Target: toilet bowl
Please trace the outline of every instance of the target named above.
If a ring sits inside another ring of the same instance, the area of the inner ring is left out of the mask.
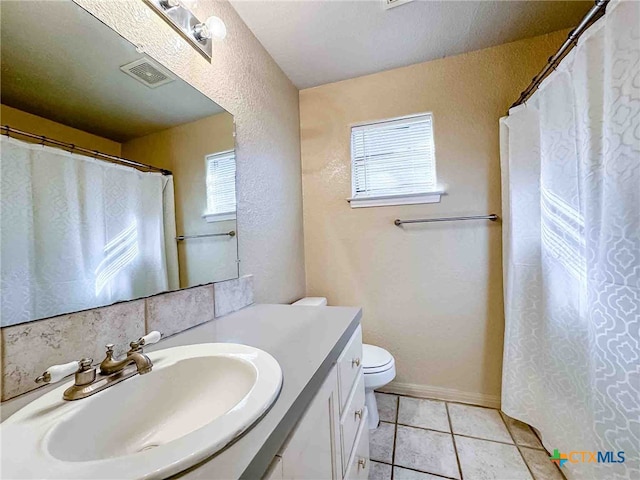
[[[362,360],[365,383],[365,401],[369,414],[369,429],[374,429],[378,427],[379,423],[379,416],[375,394],[375,390],[380,388],[391,382],[395,377],[396,373],[394,357],[386,350],[377,346],[367,344],[363,344],[363,360]]]
[[[368,417],[369,429],[373,430],[377,428],[379,424],[379,416],[375,394],[375,390],[384,386],[393,380],[396,374],[395,363],[394,357],[386,350],[375,345],[363,344],[363,354],[362,363],[365,386],[365,403],[369,413]],[[304,306],[327,306],[327,300],[323,297],[306,297],[293,303],[293,305]]]

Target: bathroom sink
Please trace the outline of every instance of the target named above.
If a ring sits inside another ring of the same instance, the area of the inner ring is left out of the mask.
[[[0,427],[2,446],[2,478],[164,478],[188,468],[220,450],[245,431],[261,417],[276,399],[282,383],[282,372],[276,360],[264,351],[244,345],[219,343],[211,343],[171,348],[148,354],[154,365],[150,373],[133,377],[88,398],[71,402],[62,400],[62,393],[70,384],[64,385],[44,395],[11,416]]]

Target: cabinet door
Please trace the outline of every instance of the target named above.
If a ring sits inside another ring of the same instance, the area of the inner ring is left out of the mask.
[[[286,444],[281,454],[284,479],[299,480],[340,480],[342,471],[341,460],[339,453],[339,417],[338,382],[336,368],[334,367],[307,409]]]

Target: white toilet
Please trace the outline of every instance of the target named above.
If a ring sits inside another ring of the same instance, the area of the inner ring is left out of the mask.
[[[379,415],[374,391],[382,387],[392,381],[395,377],[396,373],[394,357],[386,350],[380,347],[363,343],[363,357],[362,362],[365,384],[366,405],[369,413],[368,419],[369,423],[369,429],[374,429],[378,427],[379,423]],[[292,304],[294,305],[305,306],[327,306],[327,299],[323,297],[306,297]]]

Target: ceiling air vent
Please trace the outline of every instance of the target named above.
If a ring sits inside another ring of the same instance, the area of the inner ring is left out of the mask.
[[[414,0],[383,0],[383,5],[385,9],[388,9],[396,7],[413,1]]]
[[[140,59],[120,67],[123,72],[142,83],[149,88],[156,88],[160,86],[174,81],[175,77],[166,69],[146,58]]]

